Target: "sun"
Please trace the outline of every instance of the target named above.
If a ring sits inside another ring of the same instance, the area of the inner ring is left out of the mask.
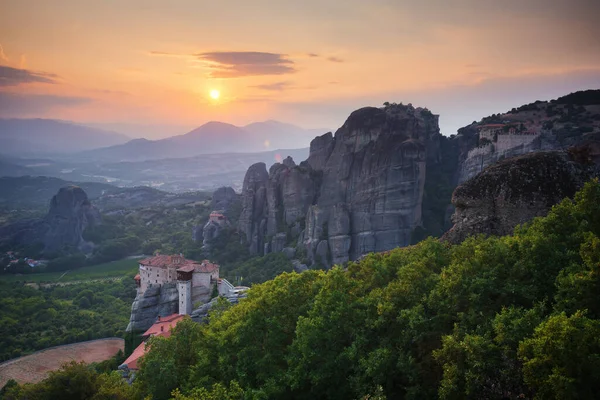
[[[217,100],[220,96],[220,91],[215,89],[212,89],[209,94],[212,99]]]

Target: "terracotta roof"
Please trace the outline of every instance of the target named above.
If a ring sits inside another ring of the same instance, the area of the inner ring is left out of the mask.
[[[140,274],[138,274],[134,277],[134,280],[138,281],[136,280],[141,280]]]
[[[198,263],[195,261],[186,259],[182,256],[176,255],[158,255],[138,261],[140,264],[146,266],[163,268],[179,268],[185,265],[195,265]]]
[[[159,320],[148,329],[142,336],[149,336],[147,337],[156,336],[170,337],[172,328],[185,317],[185,315],[173,314],[166,317],[159,317]],[[145,353],[145,348],[146,342],[142,342],[123,363],[130,369],[139,369],[138,361]]]
[[[196,266],[192,264],[187,264],[182,267],[178,268],[177,271],[186,272],[192,272],[194,271]]]
[[[195,272],[211,273],[219,269],[219,265],[217,264],[211,263],[211,262],[207,260],[203,260],[201,264],[196,264],[195,268]]]
[[[138,369],[138,360],[144,355],[145,351],[145,347],[146,343],[142,342],[123,363],[124,364],[131,370]]]
[[[170,330],[180,321],[186,316],[184,315],[176,314],[172,314],[165,317],[159,317],[159,320],[148,329],[142,336],[155,336],[155,335],[168,337],[170,334]]]

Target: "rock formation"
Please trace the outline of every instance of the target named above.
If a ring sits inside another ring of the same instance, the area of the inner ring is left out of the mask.
[[[100,222],[100,215],[97,209],[92,206],[84,190],[76,186],[68,186],[70,187],[61,188],[57,194],[52,198],[49,211],[44,221],[47,228],[43,240],[46,252],[58,250],[65,246],[71,246],[76,247],[82,251],[91,250],[91,244],[84,241],[82,235],[86,227],[94,225]]]
[[[211,203],[211,209],[226,213],[234,203],[238,200],[238,196],[235,192],[233,188],[229,187],[220,187],[213,193]]]
[[[62,187],[57,194],[51,200],[48,214],[42,219],[19,222],[0,229],[0,241],[11,241],[17,244],[23,244],[42,243],[44,247],[44,252],[49,253],[61,250],[66,247],[75,248],[86,253],[92,250],[93,244],[85,241],[81,235],[87,227],[100,223],[100,215],[98,211],[90,202],[84,190],[77,186]]]
[[[452,196],[452,202],[457,209],[452,218],[454,225],[442,238],[455,244],[474,234],[505,235],[511,233],[516,225],[526,222],[537,216],[545,216],[551,207],[567,197],[572,197],[583,185],[586,181],[599,174],[598,166],[588,160],[577,159],[577,149],[569,151],[538,152],[507,159],[487,168],[479,174],[457,187]]]
[[[300,236],[298,246],[305,250],[310,261],[327,265],[344,262],[372,251],[381,251],[409,244],[412,230],[421,223],[421,211],[427,160],[438,158],[436,141],[439,137],[438,118],[426,109],[400,105],[391,105],[384,108],[367,107],[353,112],[334,137],[330,132],[311,141],[309,158],[298,166],[290,160],[272,166],[267,174],[265,165],[261,163],[251,166],[246,175],[242,193],[242,214],[238,225],[252,253],[282,251],[288,241]]]
[[[240,205],[240,196],[236,194],[233,188],[229,187],[220,187],[213,193],[211,203],[211,211],[222,214],[227,217],[230,213],[230,211]],[[220,221],[210,219],[203,225],[195,226],[192,231],[192,240],[203,243],[203,248],[208,250],[210,246],[210,242],[216,238],[224,227],[229,225],[228,219]]]
[[[537,101],[502,114],[495,114],[458,130],[458,134],[445,137],[439,134],[438,118],[426,109],[386,103],[384,108],[367,107],[353,112],[335,135],[329,132],[311,141],[309,159],[298,164],[289,159],[268,169],[263,163],[253,165],[246,174],[242,194],[242,216],[239,221],[239,230],[243,240],[254,255],[296,247],[295,257],[311,264],[330,265],[356,259],[363,254],[407,245],[431,235],[440,236],[451,227],[450,216],[455,212],[450,200],[457,185],[475,176],[497,162],[524,154],[563,149],[592,143],[591,157],[600,158],[600,125],[599,120],[600,90],[575,93],[549,102]],[[529,211],[515,211],[515,220],[525,220],[534,215],[540,206],[536,202]],[[488,226],[485,231],[499,231]],[[466,202],[469,208],[475,199]]]
[[[128,332],[141,332],[145,331],[156,322],[157,316],[167,316],[178,312],[178,292],[176,282],[172,282],[161,285],[150,285],[143,294],[138,294],[132,304],[130,320],[126,330]]]

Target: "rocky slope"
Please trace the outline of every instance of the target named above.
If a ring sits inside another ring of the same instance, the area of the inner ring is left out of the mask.
[[[239,229],[246,239],[251,252],[256,254],[282,250],[287,243],[299,236],[298,247],[311,261],[327,265],[344,262],[372,251],[381,251],[409,244],[412,232],[420,223],[427,162],[435,163],[439,156],[439,137],[438,118],[426,109],[400,105],[390,105],[383,108],[368,107],[353,112],[342,127],[333,136],[330,132],[311,141],[309,158],[298,166],[290,158],[281,164],[274,164],[267,173],[265,163],[252,164],[246,175],[242,193],[242,212],[239,222]]]
[[[575,150],[569,152],[563,151],[539,152],[520,156],[502,161],[486,169],[481,173],[456,188],[451,201],[457,209],[452,217],[454,225],[442,238],[456,244],[474,233],[498,235],[510,234],[516,225],[524,223],[538,216],[546,215],[551,207],[567,197],[572,197],[583,185],[587,180],[600,175],[598,165],[593,162],[591,157],[577,157],[582,153]]]

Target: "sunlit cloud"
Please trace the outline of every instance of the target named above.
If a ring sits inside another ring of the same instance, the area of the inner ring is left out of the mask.
[[[285,54],[258,52],[206,52],[193,55],[198,59],[206,63],[208,67],[211,71],[210,76],[214,78],[233,78],[247,76],[270,75],[282,75],[296,72],[293,61],[287,58]]]
[[[250,88],[253,88],[268,91],[280,91],[285,90],[285,89],[290,87],[290,83],[285,81],[281,81],[283,82],[278,82],[267,84],[263,84],[250,86]]]
[[[344,61],[344,60],[337,57],[331,56],[327,58],[328,61],[338,63],[343,63]]]
[[[14,68],[7,66],[0,66],[0,86],[16,86],[28,83],[42,83],[53,84],[57,83],[56,79],[58,76],[50,73],[36,72],[25,69]]]

